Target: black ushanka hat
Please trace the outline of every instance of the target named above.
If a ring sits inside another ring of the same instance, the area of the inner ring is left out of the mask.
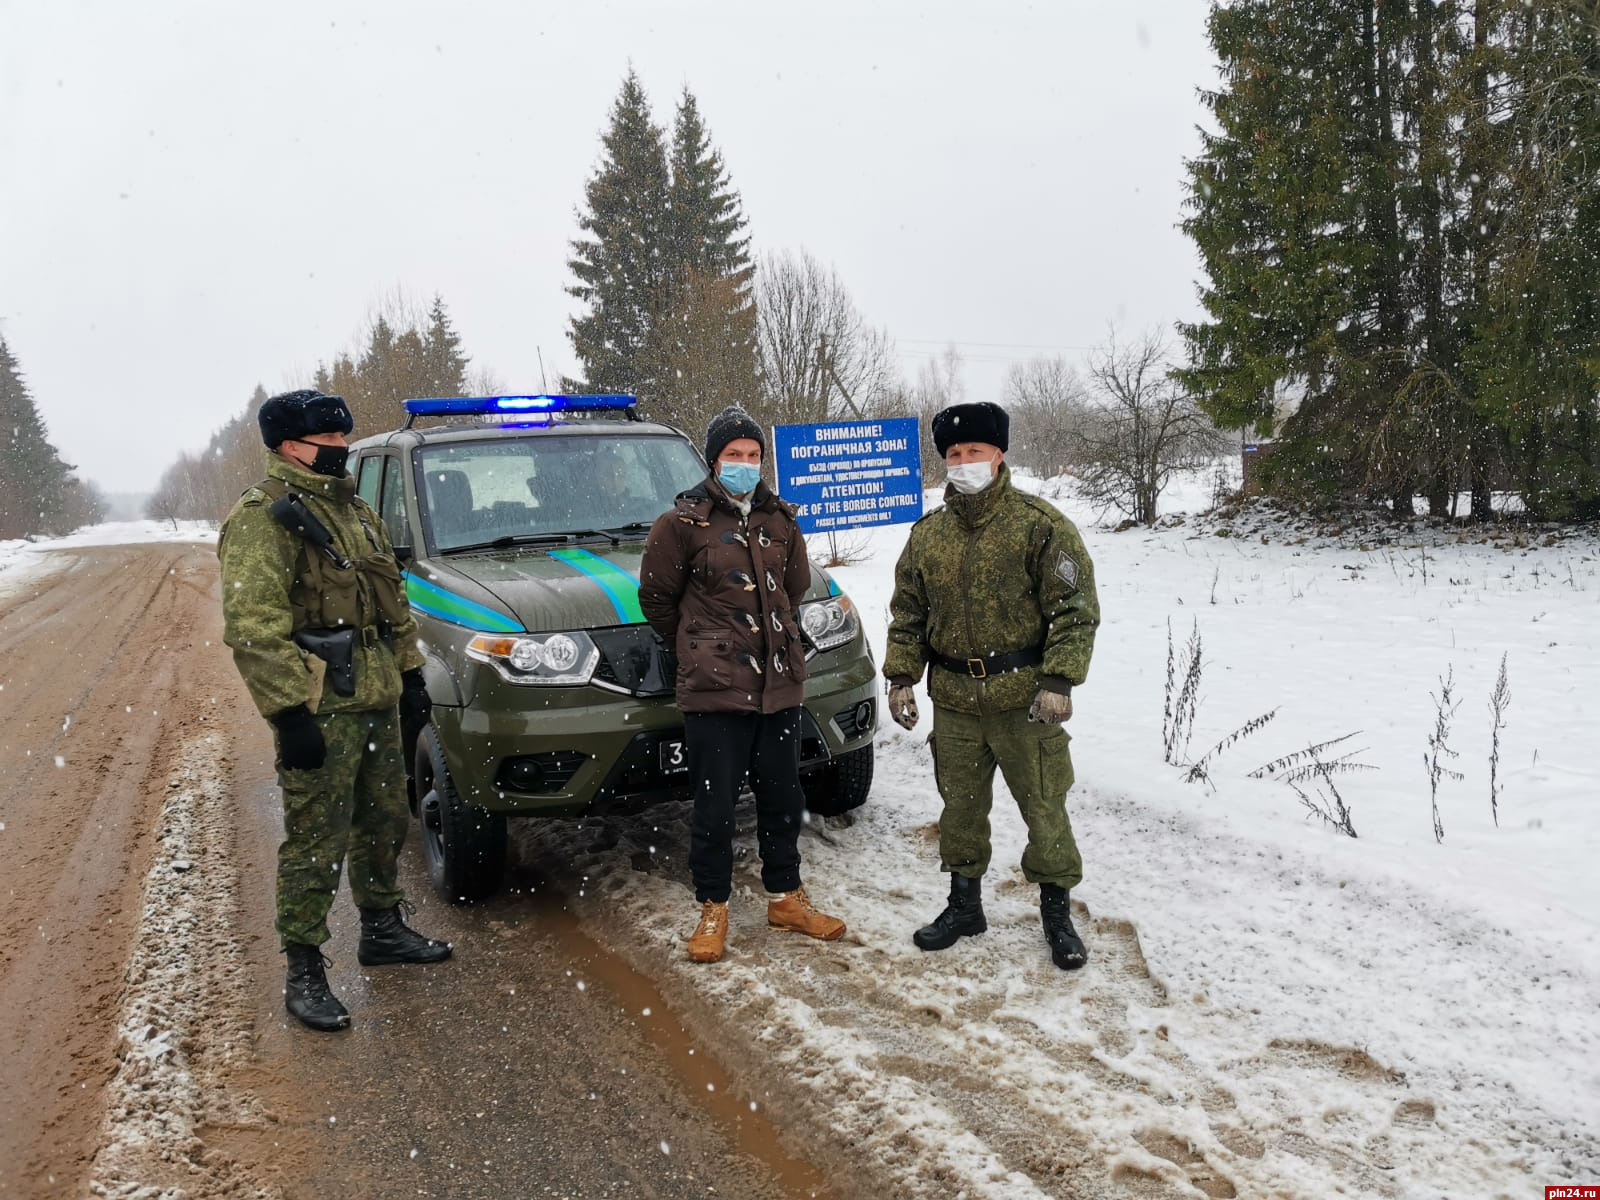
[[[1008,450],[1009,416],[999,405],[991,402],[978,402],[955,405],[941,410],[932,420],[931,431],[938,453],[943,456],[952,444],[972,442],[990,444],[1002,451]]]

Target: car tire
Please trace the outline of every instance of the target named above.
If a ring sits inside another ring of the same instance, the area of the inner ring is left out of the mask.
[[[459,796],[432,725],[424,727],[417,739],[413,775],[423,850],[431,883],[441,897],[453,903],[469,903],[487,898],[498,890],[505,867],[507,840],[505,816],[467,803]]]
[[[821,817],[836,816],[860,807],[868,797],[874,775],[874,745],[870,744],[840,755],[822,767],[803,776],[802,783],[808,811]]]

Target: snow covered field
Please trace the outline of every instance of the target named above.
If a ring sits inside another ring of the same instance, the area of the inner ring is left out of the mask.
[[[1105,620],[1071,726],[1078,783],[1068,800],[1087,868],[1074,905],[1092,960],[1074,976],[1051,967],[1038,922],[1037,895],[1018,868],[1026,832],[998,779],[994,863],[985,887],[990,933],[934,955],[913,948],[909,933],[942,907],[927,699],[914,734],[883,723],[873,795],[855,823],[802,841],[813,896],[850,922],[845,942],[825,947],[767,933],[752,830],[736,875],[729,958],[710,968],[684,962],[682,944],[695,920],[676,814],[658,812],[615,839],[566,825],[526,828],[527,851],[578,862],[586,875],[579,913],[719,1016],[725,1056],[764,1046],[851,1153],[879,1161],[902,1194],[1010,1198],[1048,1195],[1530,1197],[1547,1184],[1600,1182],[1600,820],[1593,750],[1600,681],[1600,554],[1591,531],[1536,544],[1466,542],[1424,523],[1308,537],[1289,522],[1212,519],[1113,534],[1065,493],[1056,502],[1079,523],[1095,562]],[[1162,761],[1169,621],[1177,655],[1197,627],[1204,654],[1189,761],[1270,709],[1274,720],[1210,758],[1205,783]],[[1366,768],[1331,775],[1359,837],[1352,840],[1310,815],[1289,783],[1250,775],[1269,761],[1349,733],[1323,760],[1351,750]],[[836,573],[859,607],[880,662],[894,565],[907,525],[872,533],[870,559]],[[1444,840],[1436,842],[1426,766],[1444,677],[1454,703],[1437,799]],[[1498,828],[1490,806],[1491,695],[1504,654],[1511,696],[1500,741]],[[1164,500],[1164,512],[1206,508],[1210,486],[1200,479]]]

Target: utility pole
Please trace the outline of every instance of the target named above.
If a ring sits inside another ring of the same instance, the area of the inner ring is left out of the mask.
[[[833,367],[831,356],[828,354],[826,333],[822,333],[819,338],[818,362],[822,375],[824,386],[823,399],[827,399],[827,383],[830,379],[833,385],[839,390],[850,410],[859,419],[864,419],[864,416],[845,387],[839,379]]]

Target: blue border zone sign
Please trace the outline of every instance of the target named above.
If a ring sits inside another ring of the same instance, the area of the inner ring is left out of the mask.
[[[913,417],[807,425],[786,425],[774,427],[774,462],[780,496],[798,508],[797,520],[803,534],[828,533],[918,520],[923,512],[918,420]]]

